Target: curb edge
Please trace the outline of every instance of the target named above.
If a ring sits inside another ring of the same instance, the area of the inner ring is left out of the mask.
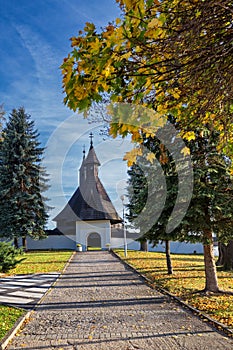
[[[123,260],[122,259],[117,253],[112,250],[111,253],[121,261],[125,266],[130,268],[142,278],[151,289],[157,290],[163,294],[167,295],[168,296],[172,299],[174,300],[182,306],[190,310],[194,315],[202,320],[204,319],[208,321],[212,327],[213,327],[217,330],[216,331],[224,333],[224,335],[228,336],[229,338],[233,338],[233,331],[231,330],[225,325],[215,320],[208,315],[197,309],[188,304],[178,297],[172,294],[165,289],[162,288],[152,284],[154,283],[147,277],[141,273],[133,266],[129,263]]]
[[[0,350],[4,350],[15,335],[22,327],[26,320],[30,319],[31,314],[35,312],[37,308],[42,302],[46,296],[57,282],[63,274],[70,262],[73,258],[76,252],[75,250],[71,255],[71,256],[66,263],[62,271],[61,271],[56,279],[44,294],[38,302],[33,308],[33,309],[29,311],[24,315],[23,315],[16,321],[14,325],[8,332],[0,342]]]

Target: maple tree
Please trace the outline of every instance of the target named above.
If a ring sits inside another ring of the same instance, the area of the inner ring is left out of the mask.
[[[217,2],[213,0],[208,1],[148,0],[117,0],[122,10],[122,16],[106,26],[102,31],[98,32],[94,24],[88,23],[78,36],[71,39],[73,50],[64,61],[62,65],[63,83],[65,94],[65,103],[72,109],[82,111],[89,109],[93,102],[101,102],[105,93],[109,95],[112,102],[125,102],[143,105],[156,111],[157,117],[147,120],[152,126],[156,119],[168,113],[173,114],[179,121],[185,134],[208,122],[221,132],[221,145],[227,145],[227,153],[232,154],[232,71],[232,41],[233,37],[232,20],[232,6],[229,1],[223,0]],[[126,131],[132,134],[135,139],[141,140],[134,126],[134,122],[129,114],[127,125],[120,118],[111,125],[110,132],[114,137],[118,133],[124,136]],[[139,123],[142,128],[146,121],[142,118]]]

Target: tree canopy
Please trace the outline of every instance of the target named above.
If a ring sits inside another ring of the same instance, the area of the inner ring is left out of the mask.
[[[220,147],[225,146],[229,156],[233,153],[232,142],[233,127],[232,122],[232,90],[233,64],[232,53],[233,29],[232,25],[233,7],[230,1],[224,0],[217,1],[211,0],[198,1],[172,0],[117,0],[122,12],[121,18],[117,18],[99,32],[93,23],[87,23],[83,31],[71,39],[73,50],[64,60],[62,65],[63,83],[65,94],[65,102],[71,109],[82,111],[89,109],[93,102],[101,102],[106,93],[113,102],[124,102],[138,104],[155,110],[157,115],[148,121],[153,125],[154,120],[169,113],[175,116],[180,123],[184,136],[188,139],[193,136],[196,127],[201,127],[207,123],[220,132]],[[130,133],[135,136],[136,131],[129,115],[127,124],[118,119],[110,130],[112,135]],[[140,125],[146,124],[143,117]]]
[[[143,141],[147,151],[152,151],[156,157],[151,164],[144,165],[146,157],[137,157],[136,163],[129,169],[129,184],[128,188],[129,206],[129,219],[135,228],[139,229],[144,238],[155,244],[160,240],[174,240],[192,242],[201,242],[204,247],[204,254],[206,274],[206,290],[218,291],[217,279],[213,247],[213,232],[219,242],[228,242],[232,239],[233,209],[232,199],[233,195],[233,179],[229,171],[230,163],[229,158],[217,150],[219,133],[210,129],[207,125],[204,131],[197,128],[195,139],[186,142],[191,152],[190,156],[192,161],[194,177],[194,184],[193,189],[187,186],[190,175],[189,170],[183,159],[175,163],[175,153],[170,151],[156,138],[147,138]],[[192,197],[188,208],[184,206],[184,197],[177,205],[180,189],[177,171],[179,167],[185,175],[182,180],[187,187],[185,193],[192,192]],[[172,223],[172,231],[168,229],[170,220]],[[152,169],[153,176],[148,176],[148,172]],[[163,176],[159,171],[161,166],[163,170]],[[163,162],[164,154],[168,159]],[[178,208],[174,216],[174,207]],[[230,269],[232,267],[230,258]],[[182,211],[183,215],[179,215]]]
[[[44,230],[48,217],[47,209],[42,193],[47,187],[45,170],[41,164],[44,149],[40,145],[37,132],[34,128],[34,122],[30,120],[30,116],[26,114],[22,107],[17,110],[13,110],[3,130],[3,139],[0,150],[0,208],[1,212],[0,221],[0,236],[17,241],[17,237],[21,237],[26,238],[27,235],[37,239],[46,237]]]

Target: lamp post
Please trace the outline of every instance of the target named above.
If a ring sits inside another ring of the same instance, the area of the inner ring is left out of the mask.
[[[123,225],[124,241],[124,256],[127,257],[127,243],[126,234],[125,219],[124,201],[125,197],[123,194],[121,197],[120,197],[122,201],[123,211]]]

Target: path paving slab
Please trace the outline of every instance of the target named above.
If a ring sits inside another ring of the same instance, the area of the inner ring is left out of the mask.
[[[114,256],[107,252],[85,252],[76,253],[68,266],[56,283],[31,315],[30,319],[8,346],[7,350],[44,350],[49,349],[82,350],[198,350],[233,350],[233,340],[211,327],[208,323],[203,321],[189,311],[159,292],[146,285],[141,277],[123,264]]]
[[[47,274],[18,275],[10,277],[0,279],[0,302],[7,305],[11,305],[27,309],[33,309],[34,307],[40,300],[46,292],[56,280],[60,275],[57,273],[49,273]]]

